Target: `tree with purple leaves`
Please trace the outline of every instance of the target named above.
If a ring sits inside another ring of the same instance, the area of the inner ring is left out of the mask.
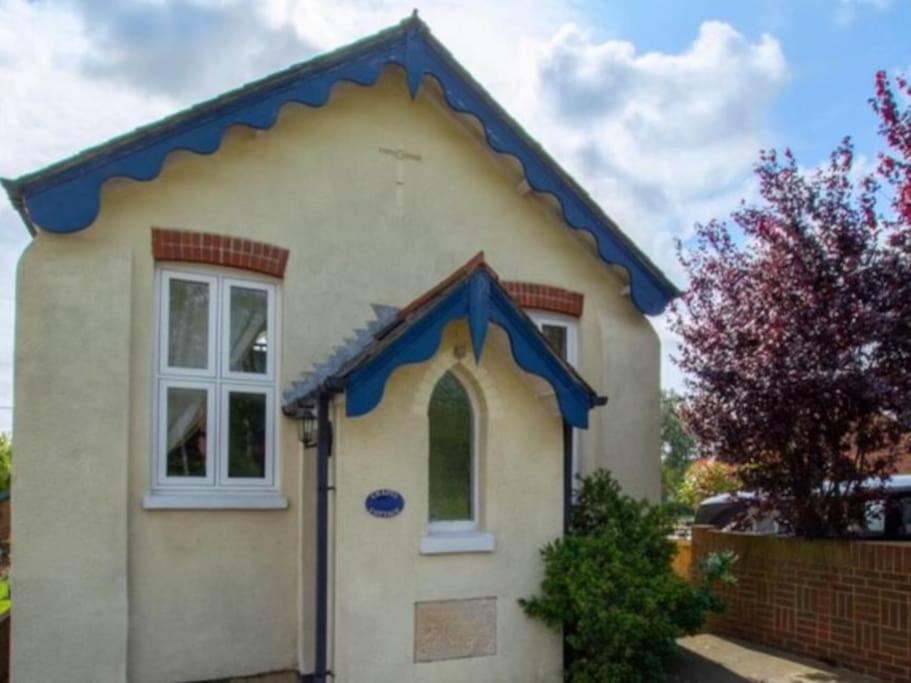
[[[688,396],[682,415],[700,443],[700,452],[736,466],[744,488],[757,493],[765,506],[776,511],[785,530],[810,538],[842,536],[864,526],[866,506],[898,457],[911,403],[911,218],[910,113],[901,111],[883,75],[874,102],[887,146],[877,176],[855,178],[853,144],[845,138],[823,167],[805,172],[790,153],[763,152],[756,167],[761,203],[742,203],[727,222],[715,220],[697,227],[693,247],[679,250],[681,262],[689,275],[689,288],[671,311],[671,327],[683,341],[676,361],[684,372]]]

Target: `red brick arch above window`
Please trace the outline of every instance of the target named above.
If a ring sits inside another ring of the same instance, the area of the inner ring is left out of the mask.
[[[552,286],[525,282],[503,281],[502,284],[517,303],[524,308],[528,308],[547,311],[577,317],[581,317],[583,309],[584,294]]]
[[[152,250],[155,261],[171,261],[201,263],[242,269],[283,278],[290,252],[286,249],[265,243],[242,238],[184,230],[152,228]]]

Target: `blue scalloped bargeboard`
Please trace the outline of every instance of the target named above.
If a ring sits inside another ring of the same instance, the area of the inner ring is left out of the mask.
[[[413,324],[396,340],[348,375],[345,388],[347,415],[357,416],[369,413],[381,402],[389,376],[400,366],[425,361],[432,357],[440,346],[444,329],[453,320],[467,318],[475,357],[479,360],[483,350],[488,326],[491,322],[502,328],[508,337],[513,358],[520,368],[547,381],[554,390],[559,408],[565,420],[574,427],[587,428],[589,411],[598,404],[598,398],[586,384],[567,370],[532,323],[484,270],[478,270],[434,305],[431,310]]]
[[[324,67],[308,69],[306,64],[273,81],[231,98],[194,116],[192,112],[178,122],[137,136],[133,142],[20,185],[30,220],[46,230],[59,233],[75,232],[89,226],[99,213],[101,185],[107,180],[119,176],[145,182],[159,176],[167,155],[179,149],[207,155],[217,150],[227,129],[236,124],[264,130],[273,127],[281,107],[290,101],[318,108],[326,103],[335,84],[344,80],[366,86],[376,83],[385,65],[396,64],[404,68],[410,93],[414,98],[425,74],[437,79],[447,103],[454,111],[474,115],[484,128],[487,143],[495,152],[512,155],[522,164],[528,185],[536,191],[550,193],[559,201],[565,222],[574,229],[585,230],[595,238],[598,253],[605,262],[623,267],[629,274],[631,300],[644,315],[660,314],[677,291],[662,280],[605,220],[597,215],[590,203],[564,179],[555,164],[526,140],[516,127],[431,35],[420,20],[411,20],[382,40],[356,45]]]

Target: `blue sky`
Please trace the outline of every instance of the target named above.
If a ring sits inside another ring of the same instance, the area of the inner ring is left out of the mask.
[[[688,240],[694,222],[727,215],[741,197],[754,197],[751,168],[760,148],[791,146],[804,166],[817,165],[846,133],[853,135],[864,164],[872,164],[879,143],[868,103],[876,69],[911,72],[911,0],[744,0],[721,2],[667,0],[592,2],[573,0],[431,0],[112,0],[0,1],[0,176],[14,177],[188,105],[399,21],[416,5],[434,32],[489,90],[568,168],[627,232],[677,283],[685,284],[674,255],[674,239]],[[5,199],[0,199],[0,431],[10,427],[15,262],[29,238]],[[654,321],[664,343],[663,384],[678,388],[682,380],[668,359],[675,343],[660,317]]]
[[[871,152],[877,148],[876,127],[867,102],[872,93],[874,73],[879,69],[908,71],[911,67],[911,1],[861,1],[845,2],[837,0],[751,1],[722,2],[657,0],[639,4],[598,3],[605,38],[622,38],[633,42],[643,51],[655,50],[675,52],[685,49],[701,22],[711,18],[730,23],[749,39],[754,40],[764,33],[774,36],[780,43],[790,66],[790,81],[770,108],[769,119],[777,144],[790,146],[807,164],[824,156],[847,133],[852,134],[861,150]]]

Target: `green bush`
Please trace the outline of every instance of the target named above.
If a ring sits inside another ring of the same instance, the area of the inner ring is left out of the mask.
[[[566,679],[575,683],[629,683],[664,681],[664,665],[676,647],[676,639],[701,627],[708,611],[720,611],[723,606],[711,588],[719,580],[729,581],[733,555],[715,556],[702,567],[700,582],[692,586],[674,573],[670,565],[676,549],[670,538],[674,520],[665,508],[634,500],[623,493],[607,471],[599,471],[582,480],[568,535],[547,545],[541,552],[546,566],[540,594],[519,602],[529,616],[543,620],[550,627],[563,630],[570,655]]]

